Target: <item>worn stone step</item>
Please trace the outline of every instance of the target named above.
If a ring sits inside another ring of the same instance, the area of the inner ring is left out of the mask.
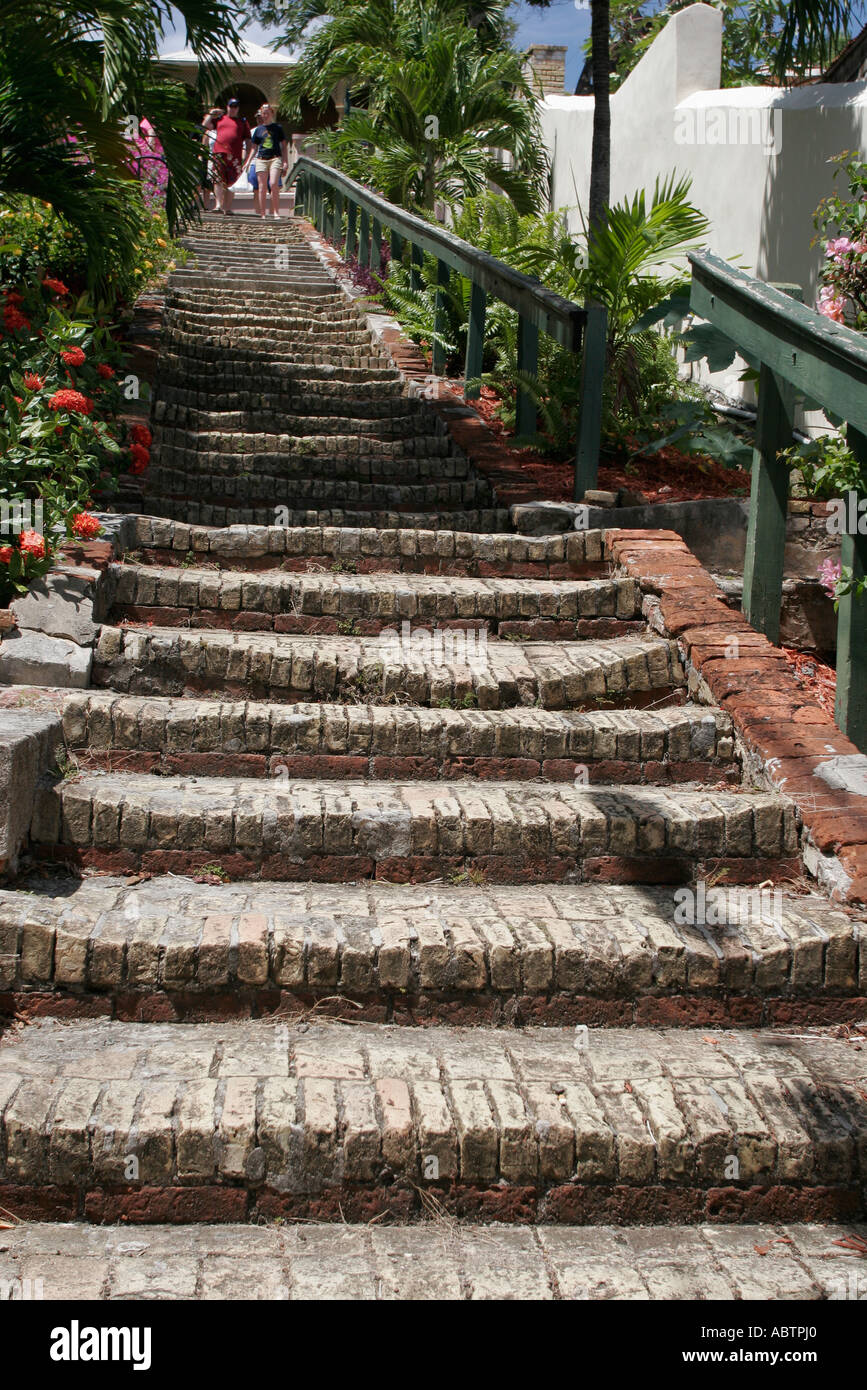
[[[260,480],[259,497],[263,486],[278,488],[285,484],[300,484],[304,492],[314,481],[341,482],[347,486],[380,483],[394,486],[396,481],[406,479],[407,485],[424,486],[470,483],[475,494],[482,491],[489,497],[493,496],[490,484],[479,476],[464,457],[450,454],[446,442],[436,439],[429,441],[430,449],[424,453],[411,441],[382,442],[368,453],[359,450],[358,441],[344,454],[339,442],[323,437],[319,440],[298,441],[305,449],[265,452],[196,452],[164,447],[157,441],[149,475],[163,479],[186,474],[194,484],[219,493],[227,479],[249,481],[251,474]],[[235,442],[229,438],[222,441],[225,447]]]
[[[295,413],[281,420],[277,437],[322,436],[342,435],[353,438],[361,436],[384,440],[415,439],[445,436],[438,418],[421,409],[421,403],[406,398],[404,410],[363,416],[353,416],[347,412],[352,404],[348,401],[334,404],[330,413],[308,414]],[[217,407],[205,410],[163,402],[162,409],[153,411],[153,418],[160,427],[160,438],[172,444],[183,434],[214,436],[239,435],[273,438],[275,434],[265,435],[261,412],[254,408],[228,411]]]
[[[276,295],[282,293],[296,300],[300,298],[314,298],[318,295],[332,295],[335,291],[334,281],[324,270],[319,277],[308,271],[260,271],[255,271],[261,294],[266,286]],[[207,289],[213,282],[213,273],[206,268],[172,271],[169,283],[171,288],[178,286],[188,289]],[[250,287],[250,271],[233,273],[229,271],[220,271],[220,283],[223,288],[230,290],[238,296],[246,295]]]
[[[94,658],[93,683],[132,693],[180,695],[211,690],[235,694],[242,698],[269,698],[284,701],[316,699],[366,703],[452,704],[489,709],[520,705],[563,708],[650,704],[683,691],[684,675],[675,643],[649,636],[567,642],[487,641],[480,632],[452,634],[448,661],[445,647],[431,641],[429,652],[403,640],[403,632],[366,638],[353,636],[322,637],[164,628],[131,629],[103,626]]]
[[[305,314],[295,316],[281,312],[278,319],[263,307],[261,312],[247,306],[235,312],[228,312],[224,307],[209,309],[203,306],[180,305],[170,301],[164,312],[164,322],[170,325],[188,329],[195,328],[210,331],[215,328],[229,330],[254,327],[266,333],[293,334],[297,340],[318,340],[328,337],[338,337],[369,341],[370,335],[363,321],[354,310],[348,309],[342,313],[335,309],[325,320]]]
[[[487,711],[379,705],[276,704],[127,696],[92,691],[70,694],[63,708],[65,740],[81,766],[177,774],[281,776],[354,777],[484,778],[489,780],[545,777],[553,781],[621,782],[714,781],[739,778],[730,718],[721,712],[690,705],[653,710],[571,712],[533,709]]]
[[[259,350],[255,351],[252,343],[237,342],[230,346],[218,341],[216,335],[181,335],[170,331],[164,335],[165,347],[161,354],[161,367],[195,378],[195,369],[201,372],[219,361],[225,370],[227,387],[235,377],[258,378],[260,365],[262,380],[273,380],[281,374],[312,381],[321,378],[349,381],[363,381],[380,375],[385,379],[397,379],[397,370],[386,355],[371,346],[343,351],[331,347],[298,351],[278,344],[263,351],[261,338],[256,338]]]
[[[524,1029],[516,1031],[257,1021],[194,1026],[95,1021],[34,1023],[0,1041],[0,1202],[14,1214],[97,1222],[183,1220],[366,1219],[383,1212],[405,1220],[436,1198],[458,1214],[478,1219],[572,1224],[652,1222],[841,1221],[864,1218],[867,1186],[867,1050],[857,1035],[631,1030]]]
[[[494,500],[492,489],[486,481],[474,478],[401,484],[396,481],[355,482],[348,478],[308,476],[290,479],[252,472],[237,475],[199,474],[192,476],[184,469],[169,469],[153,463],[148,474],[148,497],[184,499],[204,493],[212,499],[206,505],[213,508],[271,500],[270,520],[279,507],[301,508],[347,505],[374,510],[405,509],[419,513],[436,509],[470,510],[491,507]]]
[[[634,579],[618,577],[575,580],[477,578],[380,572],[369,575],[338,573],[288,573],[278,570],[251,573],[124,563],[110,567],[105,597],[115,618],[166,625],[288,632],[352,630],[367,635],[395,627],[396,640],[404,622],[433,630],[446,629],[457,637],[462,624],[476,624],[505,637],[613,637],[630,629],[646,631],[641,615],[641,593]]]
[[[475,533],[444,530],[355,528],[334,526],[240,526],[220,529],[195,526],[182,522],[149,516],[129,518],[134,526],[130,545],[138,559],[178,565],[193,560],[227,569],[279,567],[292,570],[321,569],[358,573],[386,570],[413,573],[475,574],[494,577],[516,576],[562,578],[604,571],[602,531],[577,531],[564,535],[534,538],[507,533]]]
[[[599,1226],[583,1227],[483,1225],[430,1220],[416,1223],[289,1224],[152,1225],[137,1238],[124,1224],[97,1228],[79,1223],[18,1223],[2,1234],[0,1276],[16,1298],[35,1297],[66,1302],[179,1299],[292,1301],[589,1300],[837,1300],[862,1298],[863,1276],[856,1246],[867,1239],[867,1225],[758,1224],[736,1227],[713,1224],[662,1228]],[[725,1340],[713,1355],[737,1357],[738,1351]]]
[[[193,468],[234,470],[259,465],[273,472],[273,465],[286,466],[297,457],[306,467],[334,467],[337,462],[348,468],[370,468],[377,462],[395,459],[408,464],[414,459],[431,467],[438,466],[469,469],[466,458],[455,449],[448,437],[432,429],[415,431],[420,423],[411,419],[412,433],[408,428],[402,436],[390,438],[369,437],[351,434],[345,424],[329,430],[321,420],[309,434],[269,432],[260,425],[257,432],[238,430],[190,430],[159,426],[154,453],[163,463],[171,465],[182,463]]]
[[[349,383],[323,378],[314,382],[308,382],[283,375],[260,377],[256,384],[235,377],[232,384],[216,393],[212,374],[204,371],[194,381],[192,371],[181,376],[177,384],[167,379],[158,363],[158,394],[154,406],[155,418],[159,418],[160,401],[206,409],[216,405],[227,410],[242,409],[255,410],[260,421],[268,418],[268,414],[329,414],[336,411],[378,419],[409,409],[403,383],[397,379],[384,380],[381,376],[354,388]]]
[[[117,511],[146,512],[155,518],[175,519],[186,524],[222,529],[238,526],[271,527],[276,519],[281,526],[313,528],[314,532],[324,527],[372,528],[381,530],[416,529],[432,532],[488,533],[509,531],[510,515],[508,508],[490,506],[475,508],[445,506],[428,511],[399,510],[395,507],[356,504],[350,508],[334,504],[297,506],[245,505],[236,498],[230,503],[201,502],[191,497],[162,497],[150,492],[146,496],[141,488],[129,487],[125,493],[119,493],[113,508]]]
[[[518,1027],[530,1023],[628,1027],[801,1025],[853,1021],[867,1017],[867,922],[862,914],[834,907],[823,897],[752,888],[696,891],[648,886],[432,884],[421,886],[367,882],[354,885],[205,882],[175,874],[138,881],[109,876],[24,879],[25,893],[0,889],[0,1011],[11,1017],[108,1015],[120,1019],[200,1021],[214,1016],[301,1012],[408,1025],[477,1024]]]
[[[188,388],[200,383],[209,389],[212,397],[222,401],[224,391],[252,389],[251,382],[259,393],[291,382],[303,393],[307,386],[327,381],[341,384],[391,382],[399,391],[402,387],[397,369],[386,365],[335,366],[328,362],[313,364],[306,361],[284,361],[275,355],[245,353],[229,358],[219,346],[201,344],[187,354],[168,349],[160,353],[159,378],[188,384]],[[221,362],[222,383],[214,378],[213,366]]]
[[[115,872],[191,872],[216,862],[229,877],[341,881],[375,877],[396,881],[422,881],[445,874],[478,875],[497,882],[602,881],[686,882],[694,873],[727,873],[729,882],[758,881],[780,872],[797,872],[797,828],[792,804],[766,793],[639,786],[601,788],[569,783],[294,780],[290,778],[154,777],[149,774],[85,773],[38,790],[30,838],[37,857]]]

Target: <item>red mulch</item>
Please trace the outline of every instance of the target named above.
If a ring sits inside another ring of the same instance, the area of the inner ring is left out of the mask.
[[[626,471],[626,458],[600,463],[598,488],[614,492],[625,489],[642,494],[649,503],[749,495],[750,477],[744,470],[727,468],[703,456],[688,455],[671,446],[651,456],[634,458]],[[499,401],[494,390],[482,386],[481,397],[472,403],[500,444],[520,468],[523,476],[538,489],[539,495],[554,501],[572,501],[574,485],[574,463],[556,461],[542,456],[531,448],[514,449],[509,446],[510,437],[499,417]]]
[[[782,646],[785,657],[797,680],[826,713],[833,717],[836,686],[836,673],[833,667],[827,666],[812,653]]]

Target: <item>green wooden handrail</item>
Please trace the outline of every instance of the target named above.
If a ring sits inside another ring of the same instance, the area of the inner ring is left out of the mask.
[[[867,473],[867,342],[863,336],[798,302],[793,285],[787,292],[758,280],[709,252],[689,254],[692,269],[691,310],[714,324],[742,350],[760,361],[757,420],[743,586],[743,610],[750,622],[775,642],[779,640],[790,469],[780,453],[791,445],[796,395],[801,392],[847,423],[847,444]],[[838,609],[836,723],[863,752],[867,752],[867,600],[851,593],[841,598]],[[841,535],[841,562],[862,580],[867,572],[867,535],[855,530]]]
[[[471,282],[472,289],[465,362],[465,381],[477,380],[481,374],[487,296],[492,296],[519,312],[519,367],[535,373],[540,330],[571,351],[578,352],[583,344],[581,406],[576,465],[576,499],[597,479],[601,425],[601,387],[605,361],[606,311],[595,306],[583,307],[554,292],[534,277],[522,273],[438,226],[391,203],[339,171],[307,156],[300,156],[289,173],[287,185],[297,182],[296,208],[303,202],[305,213],[317,228],[336,242],[341,238],[346,217],[347,254],[356,254],[362,267],[378,266],[383,231],[390,231],[395,260],[399,258],[408,242],[415,286],[420,283],[418,271],[424,252],[437,260],[437,285],[444,286],[452,269]],[[517,433],[536,433],[536,404],[524,391],[517,392]],[[434,344],[433,371],[439,373],[444,365],[442,350]],[[467,387],[467,398],[478,396],[478,387]]]

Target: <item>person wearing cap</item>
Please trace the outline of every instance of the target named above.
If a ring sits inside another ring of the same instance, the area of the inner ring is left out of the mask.
[[[216,137],[213,151],[215,176],[216,211],[231,216],[234,197],[232,186],[240,175],[243,162],[251,144],[251,131],[245,118],[241,116],[238,99],[234,97],[227,102],[227,113],[216,123]]]

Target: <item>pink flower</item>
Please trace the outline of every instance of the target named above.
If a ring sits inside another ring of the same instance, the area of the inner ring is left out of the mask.
[[[843,256],[853,250],[853,244],[851,240],[845,236],[829,240],[826,249],[826,256],[834,261],[838,263],[842,260]]]
[[[824,286],[820,291],[816,304],[817,312],[833,321],[840,323],[844,322],[845,297],[836,295],[833,286]]]
[[[823,561],[818,570],[818,576],[822,587],[831,599],[836,599],[836,587],[841,577],[842,569],[841,563],[828,558]]]

